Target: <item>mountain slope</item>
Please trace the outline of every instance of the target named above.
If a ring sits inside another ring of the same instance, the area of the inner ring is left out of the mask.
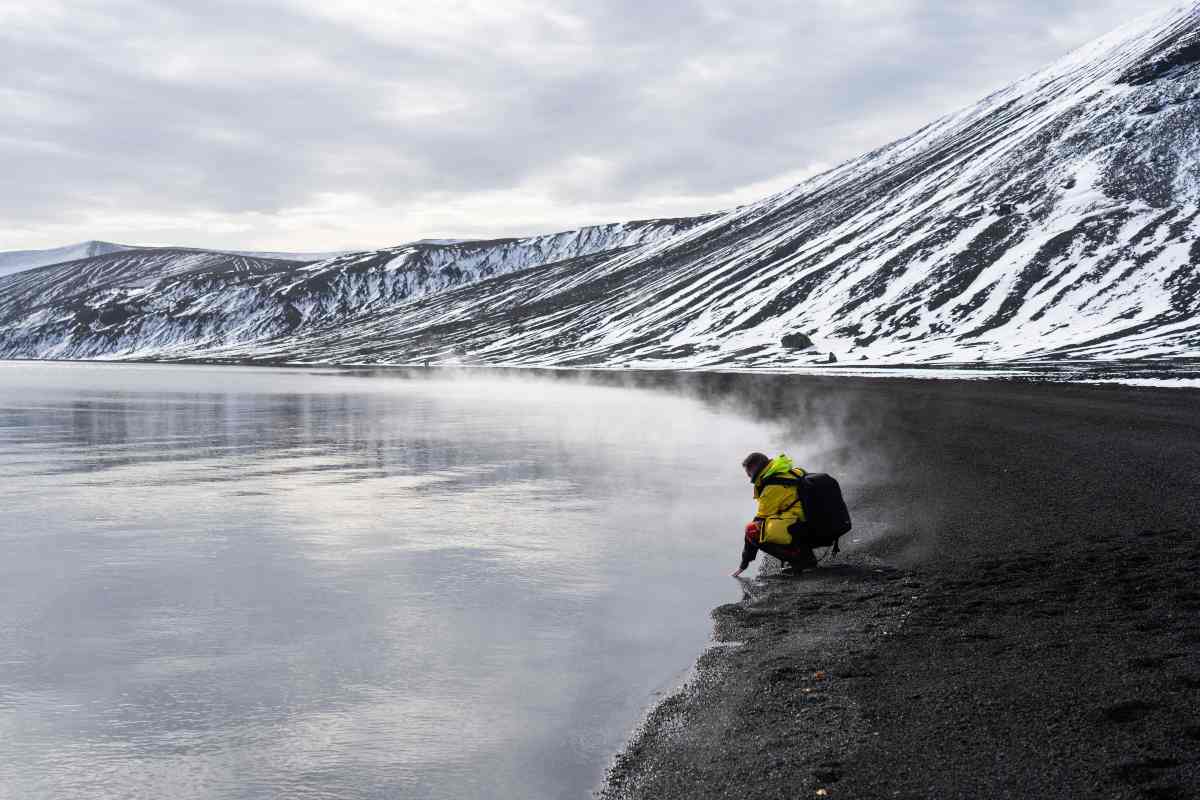
[[[130,246],[94,240],[57,248],[40,250],[6,251],[0,253],[0,277],[27,269],[35,268],[52,264],[92,257],[125,250],[132,249]]]
[[[181,301],[179,283],[162,283],[124,326],[81,329],[0,310],[0,355],[20,356],[207,358],[392,362],[465,357],[482,363],[766,367],[810,363],[828,354],[875,363],[1194,357],[1200,353],[1200,7],[1196,2],[1135,22],[970,107],[778,195],[715,217],[647,223],[654,236],[603,233],[595,246],[567,237],[567,245],[500,242],[408,247],[348,256],[264,276],[213,277],[187,291],[221,299],[207,306],[235,323],[270,310],[276,322],[243,326],[239,335],[146,334],[167,324],[169,303]],[[98,309],[113,298],[93,293],[81,302]],[[9,286],[0,278],[0,303]]]

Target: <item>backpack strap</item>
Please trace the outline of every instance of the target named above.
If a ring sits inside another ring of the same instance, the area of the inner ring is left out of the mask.
[[[759,486],[764,487],[772,485],[794,487],[796,490],[796,496],[794,501],[786,507],[779,509],[779,513],[789,510],[793,507],[801,502],[802,488],[804,484],[801,475],[796,475],[794,470],[788,472],[787,476],[780,474],[771,476],[762,480]]]
[[[799,487],[802,483],[802,475],[796,475],[794,470],[788,472],[786,476],[782,474],[773,475],[762,480],[758,485],[764,487],[770,485],[793,486]]]
[[[839,542],[840,537],[834,540],[832,546],[826,548],[826,551],[818,561],[818,563],[824,563],[825,561],[835,559],[840,552]]]
[[[773,485],[786,486],[798,486],[800,482],[799,478],[794,477],[786,478],[779,476],[772,476],[763,480],[759,485],[762,487]]]

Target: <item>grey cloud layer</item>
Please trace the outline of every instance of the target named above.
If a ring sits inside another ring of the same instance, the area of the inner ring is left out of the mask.
[[[335,216],[324,220],[326,238],[347,230],[380,246],[423,234],[477,233],[513,224],[500,206],[490,224],[469,199],[485,192],[502,206],[507,192],[537,192],[545,198],[544,218],[523,220],[539,230],[587,221],[588,208],[627,208],[626,217],[642,216],[643,201],[679,196],[682,211],[702,212],[705,198],[815,164],[832,164],[895,138],[1059,56],[1067,50],[1160,3],[1089,1],[989,3],[901,2],[727,3],[699,0],[459,4],[459,15],[398,2],[382,16],[367,3],[337,15],[316,3],[177,3],[112,0],[102,3],[6,5],[0,15],[0,153],[0,248],[57,244],[65,227],[88,224],[100,212],[131,219],[129,230],[78,230],[76,238],[99,236],[136,241],[157,236],[136,226],[141,215],[276,220],[328,193],[353,195],[372,208],[393,211],[396,219],[462,198],[469,213],[439,217],[446,230],[366,229]],[[173,233],[192,243],[219,246],[266,244],[244,230],[225,234],[184,221]],[[283,247],[343,246],[343,240],[275,241]]]

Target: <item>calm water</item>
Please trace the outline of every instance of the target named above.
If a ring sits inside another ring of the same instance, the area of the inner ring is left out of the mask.
[[[708,609],[741,596],[727,572],[737,564],[741,526],[753,511],[738,463],[747,450],[771,448],[773,432],[761,424],[670,393],[588,386],[578,380],[167,366],[0,363],[0,798],[585,798],[648,704],[677,682],[709,637]]]

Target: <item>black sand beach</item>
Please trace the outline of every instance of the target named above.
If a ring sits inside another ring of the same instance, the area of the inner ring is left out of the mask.
[[[714,610],[718,644],[701,657],[692,683],[660,705],[614,765],[602,798],[960,798],[1007,797],[1200,798],[1200,391],[1039,384],[795,378],[721,375],[694,379],[705,396],[732,398],[787,424],[795,440],[820,431],[835,443],[806,467],[859,478],[845,486],[857,525],[842,559],[793,579],[769,575],[745,582],[746,600]],[[728,532],[733,568],[739,532]]]

